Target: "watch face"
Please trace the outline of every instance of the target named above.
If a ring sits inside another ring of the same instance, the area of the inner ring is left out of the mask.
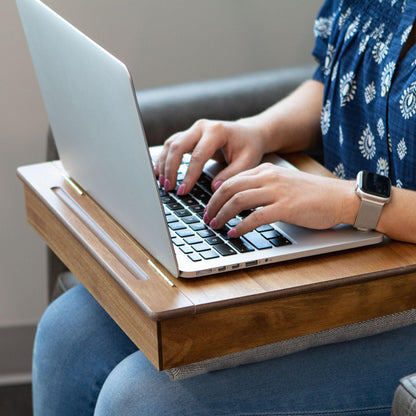
[[[388,198],[390,197],[390,193],[391,183],[389,178],[382,175],[376,174],[369,172],[363,172],[362,179],[361,189],[365,192],[379,197]]]

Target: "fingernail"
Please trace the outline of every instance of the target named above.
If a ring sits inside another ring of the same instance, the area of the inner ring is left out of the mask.
[[[163,186],[165,181],[165,177],[161,174],[159,177],[159,182],[161,186]]]
[[[205,212],[203,219],[204,223],[208,225],[210,222],[210,220],[207,214]]]
[[[182,183],[177,190],[177,195],[181,196],[185,194],[186,185]]]
[[[210,221],[209,226],[212,228],[216,228],[217,226],[217,222],[216,218],[214,218]]]
[[[166,191],[170,191],[171,189],[171,185],[169,180],[167,178],[166,180],[165,178],[164,183],[163,185]]]
[[[235,229],[233,228],[229,230],[227,234],[230,238],[235,238],[237,237],[237,233]]]
[[[214,190],[216,191],[223,183],[223,181],[217,181],[214,185]]]

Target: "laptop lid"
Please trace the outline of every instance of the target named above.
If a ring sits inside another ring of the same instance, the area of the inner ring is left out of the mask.
[[[38,0],[16,0],[39,83],[45,106],[61,160],[67,173],[90,195],[152,255],[174,275],[178,276],[178,268],[159,196],[156,191],[156,181],[139,112],[132,80],[126,66]]]

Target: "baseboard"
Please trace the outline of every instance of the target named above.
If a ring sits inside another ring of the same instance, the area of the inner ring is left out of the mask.
[[[0,385],[24,384],[30,382],[31,378],[32,352],[33,348],[33,343],[36,330],[36,325],[26,325],[22,326],[0,327]]]

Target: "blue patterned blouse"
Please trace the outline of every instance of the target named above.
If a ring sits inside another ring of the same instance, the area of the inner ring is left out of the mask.
[[[411,48],[399,62],[398,57],[411,31],[416,17],[416,0],[326,0],[314,25],[316,41],[313,53],[320,65],[313,77],[325,84],[321,122],[326,166],[340,178],[353,179],[359,170],[363,169],[389,176],[395,186],[416,190],[416,44]]]

